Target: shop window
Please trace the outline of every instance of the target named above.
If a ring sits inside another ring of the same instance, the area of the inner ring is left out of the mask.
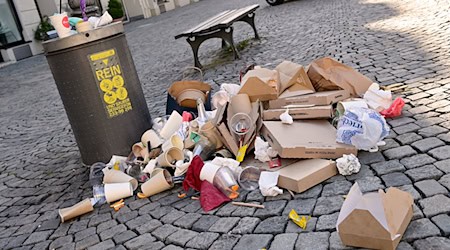
[[[23,42],[23,38],[21,32],[22,30],[19,24],[17,16],[12,0],[0,0],[0,47],[4,47],[3,48],[15,45]]]

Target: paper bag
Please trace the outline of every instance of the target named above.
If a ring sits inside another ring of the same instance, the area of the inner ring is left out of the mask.
[[[284,98],[312,93],[316,92],[314,88],[302,65],[297,64],[289,61],[284,61],[275,68],[279,73],[280,83],[280,98]]]
[[[280,84],[279,73],[276,71],[263,68],[260,68],[248,71],[242,79],[242,86],[238,94],[247,94],[252,102],[254,102],[258,100],[263,101],[272,100],[277,99],[280,88]]]
[[[338,62],[331,58],[325,57],[312,62],[308,70],[308,75],[316,91],[323,91],[344,89],[349,91],[353,97],[360,97],[365,93],[372,83],[370,79],[348,66]]]

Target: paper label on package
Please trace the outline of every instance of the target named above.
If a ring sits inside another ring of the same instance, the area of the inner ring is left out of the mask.
[[[108,118],[114,118],[132,110],[132,105],[128,93],[124,76],[123,68],[121,67],[120,60],[116,52],[115,48],[88,55],[88,59],[90,63],[104,107]]]

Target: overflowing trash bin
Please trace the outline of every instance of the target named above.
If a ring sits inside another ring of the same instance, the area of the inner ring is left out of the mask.
[[[107,162],[114,155],[126,155],[134,142],[140,139],[141,134],[152,127],[151,118],[129,48],[124,33],[124,29],[122,23],[114,23],[103,27],[71,35],[67,37],[50,40],[43,43],[47,60],[63,103],[80,151],[83,164],[90,165],[96,162]]]

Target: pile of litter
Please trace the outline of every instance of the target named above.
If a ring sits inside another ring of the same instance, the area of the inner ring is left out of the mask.
[[[350,175],[359,172],[361,166],[357,157],[358,150],[377,152],[390,130],[385,119],[399,116],[404,105],[402,98],[393,99],[389,88],[380,89],[379,85],[350,67],[329,58],[322,58],[312,62],[307,68],[292,62],[284,61],[273,70],[256,66],[248,67],[242,71],[240,84],[222,84],[220,90],[212,95],[210,85],[202,81],[181,81],[173,83],[168,91],[167,116],[154,119],[152,128],[141,135],[141,140],[133,145],[129,156],[112,156],[110,163],[97,163],[91,166],[90,178],[94,196],[71,207],[59,210],[62,222],[88,212],[107,202],[117,211],[125,205],[123,199],[135,194],[140,198],[146,198],[172,188],[180,183],[185,191],[178,194],[180,199],[198,199],[203,209],[209,211],[238,198],[241,190],[253,191],[259,188],[263,196],[276,196],[283,193],[283,189],[293,192],[301,193],[337,174]],[[354,246],[374,248],[395,248],[412,216],[412,199],[410,195],[395,188],[382,192],[362,195],[356,183],[348,194],[339,216],[337,227],[343,243]],[[309,217],[298,215],[294,210],[288,215],[299,227],[305,227]],[[252,157],[266,164],[261,167],[245,164]],[[236,205],[265,208],[260,204],[232,202]],[[405,89],[397,84],[392,90]],[[366,222],[373,226],[366,228]]]

